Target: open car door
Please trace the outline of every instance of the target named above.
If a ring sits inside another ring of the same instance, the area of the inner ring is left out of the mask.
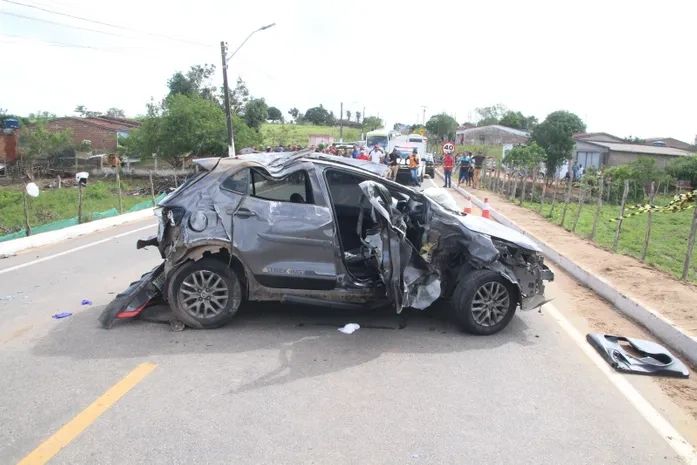
[[[440,295],[440,281],[438,275],[420,255],[407,238],[405,214],[399,210],[388,189],[383,185],[374,181],[363,181],[359,185],[364,196],[370,204],[372,219],[380,225],[378,238],[367,238],[367,243],[373,246],[378,265],[379,274],[385,286],[388,299],[392,302],[398,314],[406,307],[424,309],[434,302]]]

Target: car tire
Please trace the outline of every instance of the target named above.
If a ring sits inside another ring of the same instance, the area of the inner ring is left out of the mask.
[[[463,330],[476,335],[489,335],[497,333],[507,326],[513,317],[518,305],[517,292],[513,284],[498,273],[490,270],[477,270],[468,274],[458,282],[451,298],[451,305],[456,320]]]
[[[180,320],[190,327],[198,329],[210,329],[222,326],[229,322],[237,312],[242,300],[242,294],[240,282],[234,270],[221,261],[209,257],[194,261],[188,261],[181,265],[173,274],[169,281],[167,293],[169,303],[176,318]]]

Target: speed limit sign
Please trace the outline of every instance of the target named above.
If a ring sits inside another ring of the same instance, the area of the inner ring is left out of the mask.
[[[452,154],[455,150],[455,145],[451,142],[447,142],[443,144],[442,149],[444,154]]]

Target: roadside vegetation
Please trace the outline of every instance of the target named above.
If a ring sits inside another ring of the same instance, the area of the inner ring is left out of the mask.
[[[329,135],[339,142],[340,134],[340,128],[337,126],[330,126],[307,124],[285,124],[265,123],[261,125],[260,130],[264,146],[293,145],[307,146],[310,135]],[[355,142],[359,140],[361,135],[361,128],[343,127],[343,140],[346,142]]]
[[[30,226],[36,226],[77,217],[78,205],[78,187],[64,187],[60,189],[55,188],[43,189],[37,198],[28,197],[29,221]],[[23,190],[23,185],[0,186],[0,236],[24,229]],[[94,218],[94,214],[106,211],[119,206],[117,185],[112,181],[96,181],[88,184],[83,190],[83,217],[88,220]],[[121,179],[123,208],[124,212],[137,204],[151,199],[148,189],[145,189],[145,182]],[[39,181],[39,185],[45,184]]]

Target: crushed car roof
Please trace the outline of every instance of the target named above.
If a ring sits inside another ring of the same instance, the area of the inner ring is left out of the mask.
[[[388,169],[387,165],[375,163],[365,160],[361,160],[345,157],[321,153],[306,151],[299,152],[266,152],[241,155],[236,158],[209,158],[194,160],[200,167],[206,170],[213,170],[217,165],[226,166],[233,166],[240,163],[249,162],[257,163],[266,167],[269,173],[279,172],[298,162],[303,160],[316,161],[321,161],[338,164],[367,171],[380,176],[384,175]]]

